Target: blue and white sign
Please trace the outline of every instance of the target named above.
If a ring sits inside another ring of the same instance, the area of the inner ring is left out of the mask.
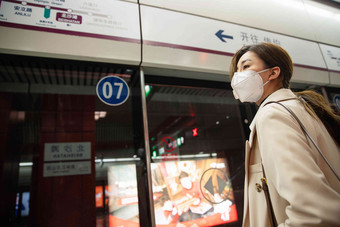
[[[333,100],[334,104],[339,111],[340,109],[340,95],[339,94],[335,94],[337,95],[334,95]]]
[[[96,91],[97,95],[101,101],[108,105],[115,106],[117,106],[123,104],[128,99],[129,95],[129,88],[127,84],[124,80],[119,77],[115,76],[106,76],[101,79],[97,84]]]

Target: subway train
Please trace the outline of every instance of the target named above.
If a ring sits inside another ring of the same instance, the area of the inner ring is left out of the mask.
[[[170,0],[166,1],[150,0],[0,0],[0,109],[1,123],[0,160],[1,200],[0,207],[1,225],[8,226],[241,226],[243,215],[244,143],[249,134],[249,126],[258,109],[256,105],[235,100],[230,86],[229,67],[233,54],[242,46],[265,42],[276,43],[288,51],[294,63],[294,72],[291,83],[291,90],[313,89],[323,95],[336,111],[340,112],[340,2],[336,0],[194,0]]]

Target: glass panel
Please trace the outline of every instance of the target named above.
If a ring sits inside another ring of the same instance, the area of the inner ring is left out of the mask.
[[[181,226],[240,226],[242,218],[244,170],[244,140],[243,125],[238,103],[234,100],[231,90],[223,89],[168,86],[152,84],[148,84],[146,90],[150,90],[147,96],[147,104],[150,144],[152,156],[152,183],[155,203],[154,208],[157,226],[177,226],[180,222]]]
[[[141,119],[140,89],[138,73],[136,69],[109,64],[14,56],[1,55],[0,68],[0,116],[2,120],[0,127],[0,147],[1,185],[8,185],[0,188],[4,198],[1,204],[1,215],[8,220],[8,226],[140,226],[140,221],[147,218],[145,208],[140,211],[140,207],[144,207],[146,198],[138,199],[139,189],[145,186],[144,179],[140,185],[136,185],[142,174],[144,163],[138,156],[138,150],[144,147],[143,129]],[[129,85],[130,95],[125,103],[115,106],[106,105],[96,96],[96,84],[103,76],[113,75],[124,80]]]
[[[325,88],[327,97],[332,106],[333,109],[339,114],[340,114],[340,88],[333,88],[327,87]],[[320,92],[321,94],[323,93],[321,92]]]
[[[99,192],[95,197],[102,201],[98,205],[103,204],[103,206],[97,206],[97,226],[139,226],[138,191],[137,186],[136,163],[141,159],[137,157],[134,142],[134,121],[132,111],[132,100],[130,97],[123,105],[117,106],[110,106],[105,104],[98,99],[96,103],[96,110],[94,114],[96,125],[96,187]],[[124,78],[129,82],[130,78]]]

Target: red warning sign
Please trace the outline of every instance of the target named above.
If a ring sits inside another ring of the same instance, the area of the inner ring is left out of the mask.
[[[161,147],[163,147],[165,152],[171,152],[175,149],[176,145],[176,143],[174,139],[168,136],[164,137],[161,141]]]

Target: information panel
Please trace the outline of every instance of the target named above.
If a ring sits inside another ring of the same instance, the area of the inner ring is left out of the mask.
[[[320,47],[322,51],[324,58],[329,69],[331,70],[340,72],[340,49],[339,47],[329,46],[331,45],[320,44]]]
[[[42,31],[47,31],[93,37],[111,39],[127,38],[133,40],[124,40],[139,42],[140,37],[139,28],[138,5],[133,3],[115,0],[27,0],[23,1],[9,0],[0,0],[0,25],[24,28]]]
[[[44,171],[43,176],[45,177],[64,176],[75,175],[79,175],[90,174],[91,172],[91,162],[89,161],[80,161],[76,162],[66,162],[48,163],[44,163]]]
[[[289,52],[295,64],[318,69],[327,69],[318,44],[314,42],[288,36],[271,32],[230,23],[192,15],[146,6],[141,6],[142,12],[143,44],[198,51],[231,56],[244,45],[250,45],[262,42],[270,42],[281,46]]]
[[[76,143],[45,143],[44,152],[44,161],[53,161],[72,160],[80,160],[91,159],[91,143],[89,142],[80,142]]]
[[[76,175],[91,174],[91,142],[74,142],[70,143],[44,143],[44,155],[43,176],[46,177],[67,176],[72,175]]]
[[[121,78],[117,76],[107,76],[100,79],[100,80],[97,84],[96,88],[96,92],[99,99],[107,105],[116,106],[123,104],[128,99],[129,95],[129,88],[126,82]]]

